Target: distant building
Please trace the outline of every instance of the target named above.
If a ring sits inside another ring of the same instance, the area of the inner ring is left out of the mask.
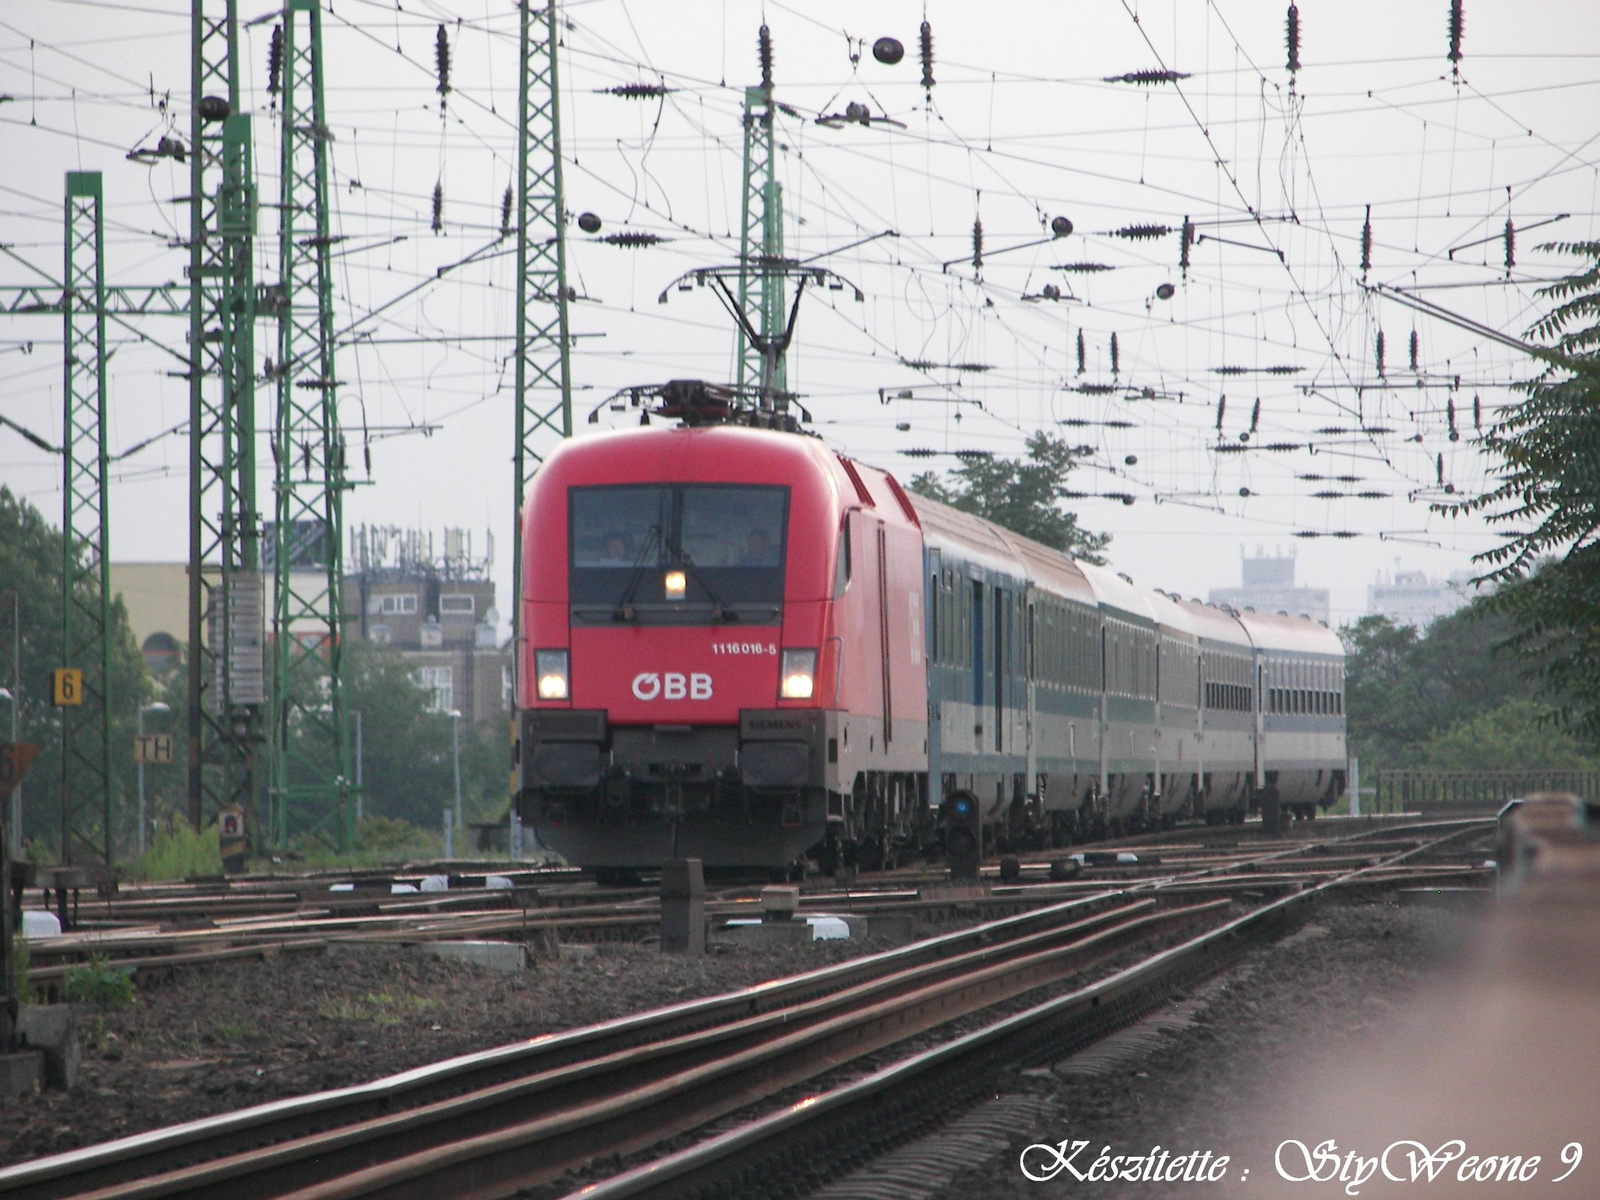
[[[386,527],[363,526],[351,532],[344,584],[345,637],[393,646],[409,662],[417,683],[430,693],[430,708],[439,712],[459,711],[468,724],[500,717],[511,708],[511,644],[499,645],[495,587],[489,573],[493,558],[492,540],[487,541],[484,555],[475,559],[468,531],[446,530],[440,554],[430,533]],[[187,563],[114,563],[111,567],[111,588],[127,605],[131,627],[153,674],[176,667],[188,634]],[[308,551],[304,562],[297,554],[295,576],[305,575],[301,595],[314,595],[319,585],[314,552]],[[270,602],[273,578],[271,555],[263,565]]]
[[[180,664],[182,646],[188,635],[187,563],[111,563],[110,580],[113,597],[121,597],[127,609],[130,627],[152,674],[161,675]]]
[[[489,573],[493,562],[493,537],[487,539],[483,556],[474,556],[469,530],[448,529],[438,550],[431,533],[386,526],[362,526],[350,532],[344,591],[347,637],[392,646],[413,666],[413,678],[430,693],[430,709],[440,712],[459,711],[469,724],[508,714],[511,706],[511,648],[499,644],[495,586]]]
[[[1398,626],[1413,626],[1424,630],[1433,620],[1452,613],[1467,603],[1471,596],[1470,575],[1459,571],[1442,581],[1418,571],[1403,571],[1397,569],[1388,581],[1380,574],[1377,582],[1367,587],[1367,614],[1386,616]]]
[[[1258,547],[1255,555],[1243,554],[1241,564],[1242,587],[1213,589],[1209,594],[1210,603],[1242,610],[1248,608],[1270,613],[1283,612],[1293,616],[1305,616],[1327,624],[1330,618],[1330,594],[1327,589],[1298,587],[1295,583],[1295,558],[1293,554],[1268,553]]]

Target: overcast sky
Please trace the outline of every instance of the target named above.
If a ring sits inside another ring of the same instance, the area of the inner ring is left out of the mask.
[[[756,28],[772,27],[777,95],[798,114],[779,118],[788,252],[829,264],[865,292],[823,291],[803,301],[789,377],[828,443],[899,474],[954,467],[957,449],[1012,454],[1040,427],[1095,449],[1073,481],[1083,524],[1112,533],[1110,561],[1141,583],[1197,595],[1238,582],[1241,548],[1296,549],[1300,583],[1332,588],[1336,622],[1354,619],[1379,571],[1458,572],[1499,537],[1480,520],[1429,511],[1482,490],[1493,466],[1474,449],[1475,416],[1485,427],[1534,368],[1516,349],[1375,295],[1362,282],[1409,288],[1467,319],[1520,338],[1542,309],[1534,290],[1564,266],[1540,241],[1594,239],[1600,134],[1600,26],[1587,3],[1469,0],[1458,75],[1447,58],[1449,1],[1302,3],[1298,75],[1286,71],[1285,5],[1244,0],[970,4],[589,0],[563,5],[562,110],[568,210],[667,240],[651,249],[617,249],[570,227],[575,430],[590,437],[617,420],[602,404],[617,387],[683,377],[730,378],[733,331],[708,290],[663,291],[685,271],[736,259],[743,87],[758,80]],[[336,206],[340,403],[358,486],[346,503],[347,523],[473,529],[475,551],[492,530],[505,613],[512,523],[512,241],[494,244],[515,161],[516,11],[507,1],[335,0],[325,21]],[[104,171],[110,283],[181,280],[187,168],[125,157],[166,134],[188,140],[188,5],[165,0],[11,0],[0,13],[0,284],[60,279],[64,171]],[[171,435],[117,465],[112,500],[113,560],[182,560],[186,555],[186,438]],[[114,453],[187,419],[187,387],[160,344],[183,350],[186,321],[152,317],[112,336],[110,444]],[[59,443],[62,375],[59,319],[0,317],[0,414]],[[278,122],[266,85],[272,6],[241,0],[246,76],[263,210],[256,280],[275,281]],[[59,520],[59,464],[9,430],[0,430],[0,478]],[[433,46],[442,20],[451,45],[451,89],[441,114]],[[829,127],[815,120],[854,102],[889,120]],[[932,27],[934,88],[922,88],[917,26]],[[665,84],[668,95],[639,101],[605,92],[619,83]],[[871,43],[889,35],[907,47],[898,66],[875,62]],[[1180,71],[1176,83],[1105,81],[1139,71]],[[1179,228],[1187,216],[1200,236],[1182,272]],[[443,184],[442,233],[430,230],[434,184]],[[1362,271],[1362,224],[1371,205],[1371,269]],[[1055,216],[1072,220],[1072,236],[1044,241]],[[482,262],[437,276],[439,268],[487,248]],[[971,262],[976,219],[982,219],[984,263]],[[1519,230],[1507,271],[1506,219]],[[367,315],[429,278],[408,300]]]

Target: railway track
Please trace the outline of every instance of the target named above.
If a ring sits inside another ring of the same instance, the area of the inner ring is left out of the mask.
[[[665,1106],[681,1121],[692,1111],[702,1120],[748,1101],[775,1072],[795,1080],[856,1054],[1103,959],[1148,936],[1217,914],[1225,901],[1158,912],[1155,901],[1111,894],[1080,899],[767,985],[477,1055],[370,1084],[202,1121],[0,1171],[0,1194],[20,1197],[209,1196],[225,1188],[230,1197],[282,1195],[365,1170],[387,1158],[446,1153],[465,1138],[497,1136],[526,1140],[534,1121],[541,1158],[568,1166],[601,1152],[619,1133],[584,1130],[597,1105],[615,1104],[638,1117],[641,1105]]]
[[[1492,822],[1461,821],[1421,842],[1220,925],[1073,992],[1049,1000],[945,1044],[907,1058],[857,1080],[749,1122],[729,1132],[584,1187],[566,1200],[620,1200],[647,1196],[655,1200],[697,1200],[701,1197],[791,1197],[800,1195],[900,1143],[924,1135],[988,1095],[996,1072],[1008,1064],[1051,1061],[1159,1009],[1170,995],[1226,968],[1250,947],[1286,930],[1319,898],[1488,829]]]
[[[369,1084],[264,1106],[29,1163],[0,1172],[0,1194],[21,1197],[277,1196],[450,1195],[462,1177],[495,1195],[501,1183],[547,1180],[597,1156],[625,1152],[697,1126],[876,1050],[1099,965],[1153,939],[1223,920],[1230,899],[1189,894],[1211,875],[1305,856],[1308,846],[1297,846],[1061,900],[1025,913],[772,984],[463,1058]],[[1414,842],[1406,849],[1312,887],[1318,891],[1366,871],[1391,870],[1426,844]],[[1270,925],[1252,920],[1226,939]],[[1262,911],[1287,911],[1288,901],[1276,901]],[[1119,999],[1106,1013],[1127,1009]]]
[[[599,888],[565,878],[552,887],[495,892],[476,891],[368,900],[365,906],[326,906],[323,890],[310,905],[294,913],[201,916],[202,909],[188,909],[184,928],[164,929],[159,924],[77,932],[33,942],[29,983],[48,993],[75,964],[97,956],[143,980],[165,978],[175,969],[243,959],[326,952],[331,943],[349,941],[413,944],[444,939],[503,938],[525,941],[639,941],[659,928],[659,899],[647,890]],[[1371,862],[1384,851],[1412,846],[1406,834],[1441,828],[1439,822],[1367,830],[1324,841],[1168,843],[1156,855],[1141,847],[1138,863],[1118,863],[1118,850],[1090,851],[1071,879],[1053,878],[1049,859],[1020,862],[1011,883],[988,882],[979,889],[946,886],[943,876],[905,871],[881,873],[851,888],[813,889],[801,894],[801,913],[902,914],[926,925],[999,917],[1111,887],[1155,886],[1189,897],[1248,894],[1258,897],[1290,891]],[[1481,865],[1459,863],[1397,868],[1392,875],[1368,876],[1366,886],[1472,884],[1487,876]],[[713,894],[706,908],[714,922],[760,913],[760,899],[752,889],[729,888]]]

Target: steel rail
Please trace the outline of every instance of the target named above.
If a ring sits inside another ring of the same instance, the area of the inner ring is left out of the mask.
[[[440,1105],[438,1113],[408,1113],[386,1129],[344,1131],[260,1156],[276,1182],[293,1178],[292,1166],[305,1162],[321,1179],[296,1190],[269,1194],[305,1200],[382,1196],[387,1200],[416,1200],[458,1192],[465,1176],[474,1194],[506,1193],[550,1181],[598,1156],[629,1152],[694,1128],[865,1055],[1085,969],[1159,933],[1212,920],[1229,905],[1225,900],[1186,908],[1089,919],[1108,926],[1059,946],[1014,956],[1012,945],[974,952],[966,962],[937,964],[812,1003],[807,1011],[786,1010],[642,1051],[627,1052],[612,1062],[579,1067],[587,1077],[599,1065],[611,1069],[617,1086],[591,1095],[566,1087],[543,1110],[480,1133],[460,1120],[460,1107]],[[140,1190],[139,1196],[199,1196],[225,1180],[230,1196],[239,1196],[238,1179],[219,1172],[197,1179],[194,1190]],[[522,1104],[541,1081],[529,1081],[513,1089]],[[641,1070],[641,1064],[665,1055],[667,1072]],[[358,1170],[337,1152],[350,1145]],[[439,1128],[423,1128],[425,1118],[440,1117]],[[363,1155],[381,1160],[359,1170]],[[93,1200],[108,1200],[122,1193],[106,1192]]]
[[[1007,919],[721,997],[714,997],[437,1064],[373,1083],[295,1099],[160,1130],[0,1171],[0,1193],[41,1197],[80,1194],[95,1181],[156,1174],[180,1164],[245,1151],[252,1147],[366,1119],[446,1094],[477,1090],[630,1045],[766,1012],[852,986],[890,972],[958,956],[997,937],[1015,936],[1026,945],[1025,930],[1048,933],[1050,924],[1136,897],[1133,889],[1111,889],[1030,911]],[[1303,846],[1256,856],[1261,862],[1304,851]],[[118,1194],[160,1195],[147,1189]],[[1208,872],[1191,872],[1196,881]]]
[[[690,1001],[455,1058],[363,1084],[280,1101],[160,1129],[0,1169],[0,1195],[26,1197],[73,1196],[110,1174],[151,1174],[177,1165],[303,1135],[311,1130],[391,1112],[407,1104],[481,1087],[528,1073],[796,1004],[896,971],[956,956],[1001,938],[1016,937],[1088,916],[1129,899],[1120,889],[1105,889],[988,923],[720,995]]]
[[[1433,849],[1473,830],[1464,828],[1447,834],[1267,905],[1073,993],[1046,1002],[821,1095],[809,1097],[767,1117],[574,1192],[566,1200],[620,1200],[647,1195],[652,1200],[687,1200],[709,1195],[749,1197],[795,1194],[796,1174],[819,1185],[832,1175],[828,1164],[859,1157],[922,1134],[989,1089],[993,1071],[1004,1063],[1048,1060],[1089,1043],[1159,1008],[1172,991],[1218,973],[1258,942],[1287,927],[1334,889]]]

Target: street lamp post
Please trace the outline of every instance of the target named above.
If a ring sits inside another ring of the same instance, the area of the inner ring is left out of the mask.
[[[20,671],[20,592],[15,588],[10,588],[4,594],[10,597],[13,617],[12,644],[13,652],[10,687],[0,691],[11,703],[11,741],[14,745],[19,739]],[[13,857],[21,858],[21,829],[22,789],[20,779],[12,791],[10,816],[11,838],[11,852]]]
[[[454,804],[454,824],[458,830],[463,828],[460,763],[459,729],[462,713],[458,710],[453,710],[448,714],[452,721],[453,735]]]
[[[363,736],[363,714],[361,710],[352,710],[355,721],[355,766],[356,800],[356,818],[358,826],[364,818],[364,780],[363,761],[364,757]]]
[[[145,764],[142,758],[137,764],[138,800],[138,832],[137,845],[138,853],[142,855],[146,851],[147,839],[147,824],[145,774]],[[162,701],[140,706],[137,715],[137,732],[142,739],[144,732],[144,720],[146,713],[156,713],[165,714],[171,711],[170,706]]]
[[[21,855],[20,818],[20,800],[21,786],[20,780],[13,786],[11,805],[11,854],[18,859]],[[18,740],[18,699],[10,688],[0,688],[0,697],[11,702],[11,741],[14,745]]]

